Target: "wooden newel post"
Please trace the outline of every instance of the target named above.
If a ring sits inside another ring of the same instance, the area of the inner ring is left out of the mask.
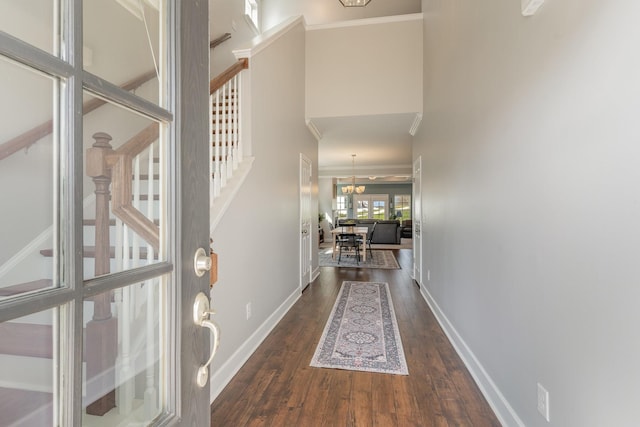
[[[98,393],[99,398],[87,406],[86,413],[93,415],[103,415],[110,410],[115,407],[115,364],[117,352],[117,320],[111,314],[111,292],[93,297],[94,307],[93,319],[87,323],[85,350],[87,392],[90,396]],[[110,273],[109,208],[111,177],[111,170],[107,160],[108,156],[114,153],[110,142],[112,138],[108,134],[100,132],[93,135],[95,142],[87,152],[86,165],[87,175],[92,177],[95,187],[96,205],[95,214],[95,277]]]

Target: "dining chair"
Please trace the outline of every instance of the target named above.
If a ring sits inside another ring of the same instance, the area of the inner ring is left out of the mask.
[[[375,230],[377,223],[378,222],[374,222],[374,223],[370,230],[368,231],[367,236],[365,242],[371,257],[372,259],[372,254],[371,243]],[[361,245],[362,243],[362,236],[358,235],[358,241]]]
[[[361,243],[355,234],[338,234],[337,239],[337,245],[339,249],[338,264],[341,262],[341,257],[344,248],[349,252],[352,250],[354,251],[356,262],[359,266],[360,256],[360,247]]]

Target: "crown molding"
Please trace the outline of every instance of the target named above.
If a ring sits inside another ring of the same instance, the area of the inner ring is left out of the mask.
[[[369,25],[384,24],[397,22],[418,21],[423,21],[423,13],[414,13],[412,14],[398,15],[381,17],[358,19],[324,24],[308,25],[306,27],[308,31],[321,30]]]
[[[306,124],[308,128],[318,142],[322,139],[322,134],[318,128],[316,126],[311,119],[306,119]]]
[[[301,25],[306,28],[305,20],[301,15],[296,17],[292,17],[284,21],[280,24],[264,32],[260,35],[253,38],[250,42],[250,46],[234,50],[233,53],[236,59],[251,58],[265,49],[287,33],[293,28],[298,25]]]
[[[415,136],[416,133],[421,123],[423,117],[422,113],[416,113],[416,115],[412,124],[409,130],[409,132],[411,136]]]

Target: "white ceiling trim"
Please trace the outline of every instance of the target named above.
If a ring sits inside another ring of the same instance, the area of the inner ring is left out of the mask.
[[[367,18],[353,20],[333,22],[333,23],[310,25],[307,26],[307,31],[332,29],[368,25],[383,24],[397,22],[401,22],[417,20],[423,20],[423,13],[414,13],[412,14]]]
[[[322,134],[315,124],[313,123],[312,119],[306,119],[306,124],[308,128],[318,142],[322,139]]]
[[[251,40],[251,45],[245,48],[233,50],[233,53],[236,59],[251,58],[272,44],[281,37],[285,35],[291,28],[301,24],[306,27],[304,19],[301,15],[296,17],[292,17],[280,24],[268,30]]]
[[[415,117],[414,121],[409,130],[409,132],[411,136],[415,136],[416,133],[421,123],[423,117],[422,113],[416,113],[416,117]]]

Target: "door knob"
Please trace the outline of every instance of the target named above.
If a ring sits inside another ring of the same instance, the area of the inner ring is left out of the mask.
[[[207,254],[203,248],[199,248],[196,252],[194,256],[194,271],[198,277],[202,277],[205,273],[211,269],[212,262],[211,261],[211,257]]]

